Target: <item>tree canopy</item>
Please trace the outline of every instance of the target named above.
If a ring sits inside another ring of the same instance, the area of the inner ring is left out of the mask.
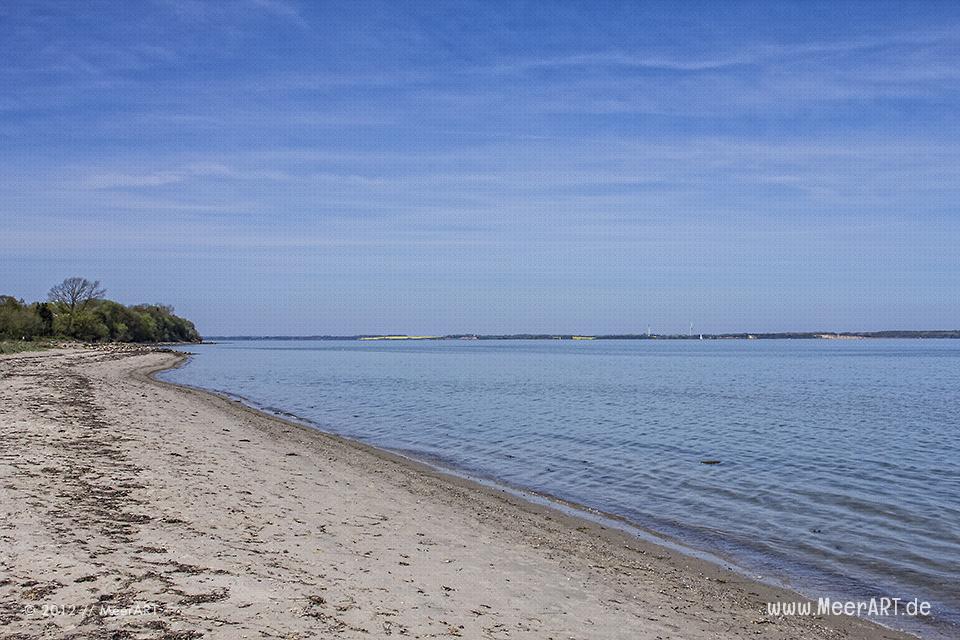
[[[77,313],[86,309],[90,302],[97,300],[102,300],[105,296],[106,290],[100,287],[100,281],[91,282],[85,278],[77,277],[71,277],[51,288],[48,294],[49,301],[57,304],[67,312],[67,333],[71,335]]]
[[[0,295],[0,339],[15,340],[32,340],[48,338],[61,338],[95,342],[198,342],[202,339],[191,321],[175,315],[173,307],[161,304],[143,304],[127,306],[105,298],[106,292],[97,280],[92,282],[83,278],[68,278],[51,289],[46,302],[27,303],[12,296]]]

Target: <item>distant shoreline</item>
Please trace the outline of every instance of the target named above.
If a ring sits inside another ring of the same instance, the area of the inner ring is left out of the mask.
[[[321,335],[299,336],[251,336],[247,335],[221,336],[205,336],[204,341],[225,340],[235,341],[244,340],[266,340],[285,341],[303,340],[326,341],[432,341],[457,340],[570,340],[575,341],[608,340],[758,340],[785,339],[818,340],[897,339],[960,339],[960,329],[954,330],[926,330],[922,331],[906,330],[893,330],[869,332],[807,332],[688,334],[615,334],[599,335],[577,334],[453,334],[437,336],[394,334]]]

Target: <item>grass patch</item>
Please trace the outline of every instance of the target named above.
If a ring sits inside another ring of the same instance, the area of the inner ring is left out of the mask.
[[[52,343],[44,341],[0,341],[0,354],[10,354],[24,352],[40,351],[54,347]]]

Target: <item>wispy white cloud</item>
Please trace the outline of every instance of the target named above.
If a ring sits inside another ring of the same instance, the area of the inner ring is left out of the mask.
[[[85,181],[85,185],[94,189],[106,189],[152,187],[168,185],[181,182],[184,178],[181,174],[169,172],[137,175],[110,173],[92,176]]]
[[[160,4],[184,21],[206,23],[214,22],[222,24],[239,22],[250,10],[264,13],[284,20],[304,29],[310,27],[302,14],[300,6],[291,0],[244,0],[240,2],[220,2],[216,0],[158,0]]]
[[[637,55],[618,51],[607,51],[543,58],[529,58],[506,62],[480,69],[495,72],[520,72],[532,70],[571,67],[601,67],[606,66],[639,69],[683,71],[703,71],[723,69],[752,62],[752,58],[745,56],[735,56],[700,59],[660,56]]]
[[[696,47],[689,52],[656,53],[646,50],[607,49],[552,56],[532,56],[501,60],[491,65],[474,67],[472,73],[496,77],[498,81],[482,84],[463,94],[444,90],[426,94],[426,99],[441,103],[461,100],[468,104],[493,106],[504,103],[540,113],[595,114],[642,113],[720,117],[752,113],[771,113],[839,102],[907,98],[927,99],[955,90],[960,73],[952,62],[960,53],[960,25],[945,25],[933,28],[825,41],[770,42],[756,41],[706,52]],[[548,75],[531,73],[548,70]]]
[[[927,45],[942,43],[960,43],[960,25],[918,31],[896,32],[881,36],[860,37],[830,41],[801,42],[789,44],[766,42],[757,42],[707,56],[702,54],[670,55],[637,54],[620,50],[597,51],[549,57],[530,57],[517,59],[477,69],[498,72],[519,72],[536,69],[574,67],[619,67],[641,69],[701,72],[722,70],[745,65],[756,65],[764,63],[793,62],[823,55],[873,51],[901,47],[917,48]]]
[[[70,188],[105,190],[132,190],[184,184],[189,181],[203,180],[209,182],[217,180],[260,182],[288,182],[298,179],[293,175],[284,171],[265,168],[241,170],[211,159],[202,159],[171,169],[147,170],[136,173],[112,171],[82,175],[78,178],[70,177],[62,181],[63,187]],[[70,174],[85,173],[74,169]]]
[[[310,27],[302,15],[300,8],[295,3],[285,0],[249,0],[250,4],[254,7],[281,18],[288,20],[300,27],[306,29]]]
[[[274,149],[162,157],[118,157],[89,168],[81,165],[59,168],[52,176],[33,172],[3,174],[0,201],[15,202],[22,213],[132,212],[274,219],[353,220],[359,229],[384,222],[437,226],[478,222],[502,225],[532,219],[567,227],[588,221],[608,228],[645,223],[660,216],[721,218],[729,215],[770,217],[802,215],[898,217],[908,211],[933,215],[947,210],[960,194],[960,147],[935,140],[890,141],[879,137],[854,143],[838,139],[774,141],[713,137],[655,143],[619,138],[591,139],[434,150]]]

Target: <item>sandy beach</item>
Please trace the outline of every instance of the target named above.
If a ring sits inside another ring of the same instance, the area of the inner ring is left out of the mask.
[[[0,638],[377,638],[391,635],[411,637],[602,639],[809,638],[893,639],[910,637],[851,617],[767,617],[765,602],[801,600],[796,594],[755,582],[726,569],[474,483],[444,475],[402,458],[256,412],[235,401],[151,380],[150,373],[179,364],[183,355],[134,347],[102,347],[0,356],[0,603]]]

